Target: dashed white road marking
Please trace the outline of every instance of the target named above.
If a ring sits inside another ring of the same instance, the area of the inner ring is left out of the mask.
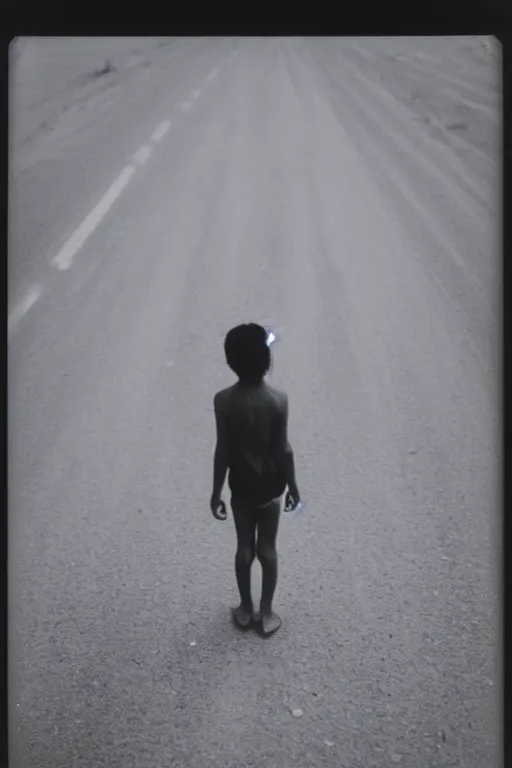
[[[42,294],[41,288],[38,286],[33,286],[8,316],[8,336],[10,337],[17,325],[34,304],[35,304]]]
[[[168,132],[171,126],[171,122],[168,120],[163,120],[157,128],[152,135],[152,141],[156,142],[160,142]]]
[[[181,106],[184,111],[188,111],[190,109],[191,105],[189,102],[183,102]]]
[[[209,82],[213,81],[218,74],[219,73],[219,69],[220,68],[216,67],[209,73],[206,79]]]
[[[60,270],[65,270],[71,267],[74,257],[110,209],[123,190],[127,185],[135,172],[135,168],[130,165],[124,169],[103,196],[95,207],[74,232],[53,260],[53,265]]]
[[[134,154],[134,160],[140,165],[144,165],[151,156],[153,152],[152,148],[148,145],[143,145],[145,146],[140,147],[138,151]]]
[[[192,96],[194,100],[198,98],[201,94],[202,93],[198,90],[194,90],[192,93]]]

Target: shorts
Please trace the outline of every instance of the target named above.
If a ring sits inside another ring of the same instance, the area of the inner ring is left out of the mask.
[[[268,506],[278,499],[282,497],[286,489],[286,482],[282,476],[277,474],[268,474],[264,476],[259,476],[249,475],[244,477],[230,469],[228,483],[231,491],[232,499],[243,504],[249,505],[255,508],[263,508]]]

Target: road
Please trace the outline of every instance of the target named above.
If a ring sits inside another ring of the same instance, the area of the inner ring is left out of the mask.
[[[500,400],[499,205],[496,158],[468,139],[440,134],[440,124],[412,112],[396,92],[395,60],[376,48],[378,40],[220,39],[181,41],[162,49],[150,66],[132,68],[64,113],[50,132],[26,145],[11,173],[9,361],[10,745],[13,768],[155,766],[410,768],[500,766]],[[213,393],[233,380],[223,358],[223,336],[230,326],[248,319],[270,324],[278,333],[271,381],[290,394],[290,429],[305,506],[302,516],[283,518],[279,537],[280,577],[275,605],[284,625],[270,641],[234,631],[228,616],[237,597],[233,569],[235,539],[232,521],[217,523],[209,514],[214,440]],[[476,115],[494,115],[490,87],[436,52],[439,83],[465,97]],[[404,55],[414,57],[420,48],[412,42]]]

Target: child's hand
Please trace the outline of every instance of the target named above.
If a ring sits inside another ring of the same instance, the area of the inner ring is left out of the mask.
[[[285,512],[290,512],[295,511],[298,506],[300,502],[300,494],[298,488],[295,486],[291,488],[289,487],[285,497]]]
[[[225,503],[221,499],[217,497],[212,496],[210,503],[210,507],[213,517],[219,521],[223,521],[227,519],[227,515]]]

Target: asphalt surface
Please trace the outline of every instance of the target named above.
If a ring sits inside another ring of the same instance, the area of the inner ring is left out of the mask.
[[[9,358],[10,747],[12,768],[155,766],[410,768],[500,766],[500,454],[498,202],[493,171],[476,174],[359,67],[352,47],[337,40],[253,39],[192,41],[164,50],[151,66],[131,69],[107,106],[97,99],[84,110],[67,112],[55,132],[23,155],[12,181]],[[233,568],[235,538],[232,522],[216,523],[209,513],[214,439],[213,394],[233,380],[223,360],[222,340],[229,326],[248,319],[268,323],[279,333],[271,381],[290,394],[290,431],[305,508],[300,517],[283,517],[279,539],[280,577],[275,605],[284,625],[270,641],[235,631],[228,617],[237,597]],[[107,212],[92,215],[89,238],[57,266],[53,260],[128,164],[134,171]],[[150,139],[163,120],[172,124],[158,142]]]

